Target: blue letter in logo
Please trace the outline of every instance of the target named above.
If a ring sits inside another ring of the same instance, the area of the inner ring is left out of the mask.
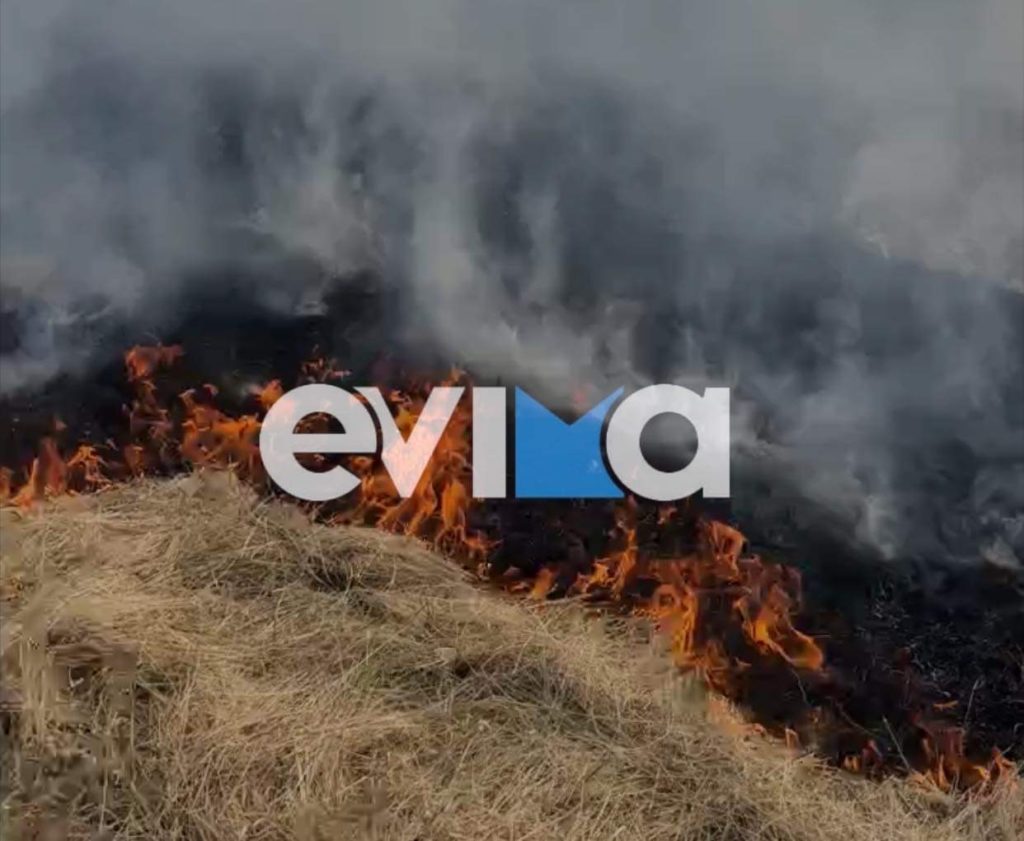
[[[611,479],[605,467],[601,452],[601,434],[605,415],[622,392],[621,387],[572,424],[567,424],[521,389],[517,387],[515,402],[515,474],[516,496],[522,498],[622,498],[623,492]]]

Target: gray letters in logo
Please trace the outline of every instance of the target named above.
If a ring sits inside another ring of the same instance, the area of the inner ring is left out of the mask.
[[[615,475],[630,489],[642,497],[660,501],[670,501],[687,497],[702,489],[705,497],[728,497],[730,492],[729,415],[729,388],[707,388],[703,397],[684,387],[672,384],[656,384],[636,391],[621,402],[609,420],[605,444],[608,461]],[[645,425],[656,416],[665,413],[679,414],[691,422],[697,433],[697,449],[691,463],[675,471],[659,471],[648,463],[641,450],[640,439]]]

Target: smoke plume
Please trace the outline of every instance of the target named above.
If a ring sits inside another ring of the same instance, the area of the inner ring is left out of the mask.
[[[94,338],[142,318],[158,332],[196,287],[227,278],[257,306],[288,314],[316,311],[331,286],[347,278],[374,285],[392,314],[380,344],[424,342],[483,375],[502,375],[558,397],[582,382],[603,388],[657,381],[733,386],[738,466],[750,480],[733,481],[740,507],[777,513],[793,500],[812,499],[837,527],[882,556],[990,561],[1019,568],[1024,552],[1024,21],[1017,0],[818,0],[669,2],[438,0],[180,0],[176,3],[3,0],[0,50],[2,319],[0,375],[6,394],[40,387],[59,374],[88,376]]]

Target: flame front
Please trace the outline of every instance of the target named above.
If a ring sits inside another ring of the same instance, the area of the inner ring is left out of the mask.
[[[585,565],[567,560],[501,580],[507,588],[539,600],[559,593],[651,620],[664,636],[677,666],[699,673],[710,687],[729,698],[744,701],[756,679],[767,685],[776,680],[828,684],[830,676],[823,647],[794,624],[801,611],[801,580],[798,571],[745,552],[745,536],[723,522],[698,520],[695,546],[679,557],[657,557],[640,550],[637,503],[630,498],[617,509],[611,538],[616,550]],[[26,508],[51,496],[100,490],[116,481],[199,466],[231,469],[244,479],[264,486],[267,482],[258,447],[261,416],[285,394],[280,379],[248,389],[253,411],[232,415],[217,406],[218,389],[211,384],[189,389],[167,400],[156,383],[157,373],[178,363],[185,353],[180,346],[133,347],[125,356],[126,377],[135,395],[126,409],[126,436],[120,443],[81,444],[65,459],[57,443],[62,424],[40,440],[38,453],[19,480],[11,469],[0,470],[0,502]],[[400,498],[379,456],[347,457],[346,466],[362,478],[359,493],[316,509],[328,522],[368,525],[422,539],[486,575],[496,542],[470,526],[471,498],[471,412],[462,399],[448,421],[412,495]],[[966,760],[962,730],[921,720],[921,759],[914,771],[943,788],[978,786],[1013,774],[1014,765],[995,752],[986,764]],[[424,413],[429,388],[424,382],[386,393],[398,430],[406,442]],[[779,727],[779,735],[791,746],[812,742],[825,723],[812,704]],[[874,775],[888,766],[874,738],[863,738],[856,750],[838,758],[844,768]],[[341,381],[349,374],[320,356],[302,365],[298,383]],[[660,530],[689,513],[663,505],[656,516]],[[313,415],[299,424],[304,431],[326,431],[326,417]],[[310,470],[327,466],[325,457],[308,453],[297,457]],[[469,385],[465,373],[453,369],[443,385]]]

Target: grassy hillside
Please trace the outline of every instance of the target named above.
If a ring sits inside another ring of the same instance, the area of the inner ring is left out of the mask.
[[[123,487],[97,496],[63,499],[39,514],[3,510],[2,542],[4,717],[3,837],[7,838],[258,839],[525,839],[577,841],[596,839],[834,839],[838,841],[1016,839],[1024,833],[1024,796],[1010,786],[985,801],[959,799],[893,779],[877,785],[824,768],[750,732],[728,711],[671,670],[642,627],[588,618],[573,604],[536,606],[485,590],[416,543],[366,530],[319,527],[286,505],[262,503],[222,474]]]

